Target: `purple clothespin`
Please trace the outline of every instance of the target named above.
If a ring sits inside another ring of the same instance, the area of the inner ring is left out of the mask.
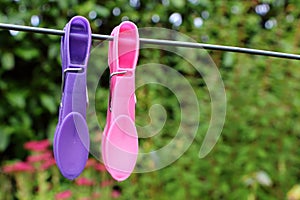
[[[56,162],[59,169],[63,176],[71,180],[80,175],[84,168],[88,158],[90,141],[88,129],[86,121],[86,110],[88,102],[86,80],[87,65],[90,51],[91,41],[91,30],[88,20],[80,16],[74,16],[64,28],[66,34],[62,37],[61,44],[62,72],[63,81],[62,88],[62,96],[59,114],[59,121],[55,132],[53,149]]]

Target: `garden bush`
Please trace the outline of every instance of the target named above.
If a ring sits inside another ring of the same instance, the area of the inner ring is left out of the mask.
[[[227,99],[225,124],[221,136],[211,152],[205,157],[200,159],[198,153],[209,125],[211,114],[209,93],[202,76],[182,60],[174,58],[174,55],[153,50],[141,50],[139,64],[154,63],[162,63],[173,68],[179,72],[191,83],[199,101],[200,116],[197,134],[192,144],[180,158],[170,165],[153,172],[132,174],[128,180],[119,183],[112,180],[99,161],[91,155],[89,162],[83,174],[74,181],[67,181],[60,174],[52,159],[51,147],[58,114],[61,93],[60,40],[59,36],[0,30],[0,163],[1,167],[0,182],[0,199],[51,199],[55,198],[86,199],[110,198],[129,199],[284,199],[294,200],[300,199],[299,173],[300,163],[299,155],[300,109],[300,74],[299,61],[219,51],[208,51],[221,74],[224,83]],[[60,29],[75,15],[82,15],[89,19],[93,33],[108,34],[123,20],[128,19],[136,23],[138,27],[161,27],[175,30],[188,36],[199,42],[288,52],[298,54],[300,42],[298,1],[271,0],[251,1],[201,1],[196,0],[128,1],[123,0],[115,1],[77,0],[55,1],[38,0],[28,1],[15,1],[0,0],[0,22]],[[175,136],[181,116],[178,103],[172,92],[162,87],[149,85],[137,89],[137,107],[136,120],[138,124],[144,125],[148,123],[149,108],[155,103],[161,104],[166,110],[168,119],[159,134],[152,138],[140,139],[140,152],[149,152],[167,144]],[[99,83],[99,90],[95,93],[98,122],[91,122],[104,127],[105,123],[108,91],[108,73],[106,69]],[[168,18],[176,12],[182,17],[182,23],[178,26]],[[41,152],[28,148],[28,144],[39,144],[44,142],[46,146]],[[94,48],[99,45],[99,41],[94,41]],[[100,137],[101,132],[91,133]]]

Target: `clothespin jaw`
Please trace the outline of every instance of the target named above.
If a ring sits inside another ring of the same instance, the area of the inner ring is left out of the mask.
[[[102,144],[102,157],[107,170],[115,180],[122,181],[128,178],[133,171],[136,163],[138,152],[138,137],[135,125],[135,105],[136,101],[135,94],[135,72],[139,51],[139,35],[136,25],[128,21],[124,21],[112,31],[113,40],[109,44],[108,62],[110,69],[110,85],[109,106],[107,112],[107,123],[103,133]]]
[[[62,37],[61,44],[62,70],[62,96],[59,114],[59,121],[56,130],[54,140],[54,154],[57,165],[63,176],[71,180],[79,176],[84,168],[88,158],[90,141],[88,129],[86,121],[87,95],[86,75],[91,43],[91,30],[88,20],[80,16],[77,16],[72,18],[68,24],[64,28],[66,34]]]

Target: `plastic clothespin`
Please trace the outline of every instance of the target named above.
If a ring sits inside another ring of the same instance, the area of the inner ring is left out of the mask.
[[[136,102],[135,93],[135,70],[138,59],[139,49],[139,36],[137,28],[135,24],[128,21],[124,21],[112,31],[113,41],[109,42],[108,62],[110,69],[110,89],[109,104],[107,112],[107,120],[102,139],[102,157],[105,165],[108,171],[115,180],[122,181],[128,178],[133,171],[135,166],[138,154],[138,136],[135,124],[135,106]]]
[[[88,102],[87,93],[86,75],[91,43],[91,29],[88,20],[80,16],[74,16],[64,28],[65,34],[61,40],[62,75],[62,96],[59,114],[59,121],[55,132],[53,149],[56,162],[59,169],[63,176],[68,179],[72,180],[81,174],[86,164],[88,158],[90,141],[88,129],[86,121],[86,111]]]

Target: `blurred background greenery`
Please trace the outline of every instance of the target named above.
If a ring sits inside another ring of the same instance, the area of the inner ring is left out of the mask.
[[[205,95],[206,87],[198,73],[188,69],[168,55],[162,58],[159,54],[141,54],[139,63],[156,62],[163,58],[165,63],[181,72],[198,90],[197,95],[201,100],[200,107],[202,119],[199,131],[193,143],[183,156],[171,165],[158,171],[142,174],[133,174],[128,180],[121,183],[115,183],[121,191],[120,199],[285,199],[294,200],[299,199],[300,169],[299,149],[300,117],[300,72],[299,61],[217,51],[209,52],[220,71],[225,85],[227,100],[227,113],[225,125],[221,137],[211,153],[203,159],[198,158],[199,149],[210,119],[209,96]],[[247,1],[223,0],[210,1],[206,0],[157,0],[153,1],[127,0],[110,1],[50,0],[0,0],[0,22],[50,28],[62,29],[73,16],[82,15],[89,19],[93,33],[110,34],[111,30],[123,20],[130,20],[136,23],[138,27],[162,27],[176,30],[189,36],[199,42],[255,48],[294,53],[298,53],[300,44],[300,13],[298,0],[251,0]],[[11,160],[24,159],[30,154],[23,149],[24,142],[49,138],[52,142],[54,129],[56,124],[61,92],[60,47],[60,38],[55,36],[0,30],[0,166]],[[138,97],[137,118],[147,112],[149,98],[168,106],[168,116],[172,116],[164,127],[166,136],[173,131],[173,123],[177,123],[180,113],[173,110],[174,98],[167,99],[169,93],[147,88],[143,90],[144,97]],[[168,142],[172,137],[159,137],[159,141],[142,141],[141,149],[156,149],[156,144]],[[0,177],[0,186],[9,181],[14,184],[11,177],[3,173]],[[0,192],[14,192],[7,188],[1,188]],[[105,112],[99,112],[100,118],[105,119]],[[107,105],[100,105],[99,110],[105,110]],[[102,90],[107,92],[107,84],[103,84]],[[65,187],[66,182],[61,182],[61,187]],[[148,102],[145,95],[149,96]]]

